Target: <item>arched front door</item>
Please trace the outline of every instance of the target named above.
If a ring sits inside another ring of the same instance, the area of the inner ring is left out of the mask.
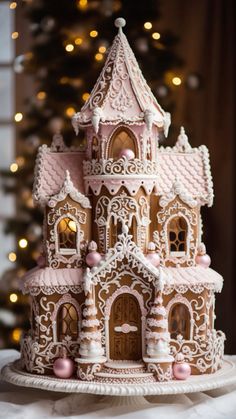
[[[109,329],[110,354],[110,358],[114,360],[140,360],[142,357],[142,340],[141,317],[141,310],[137,299],[131,294],[125,293],[118,296],[113,303],[110,314]]]

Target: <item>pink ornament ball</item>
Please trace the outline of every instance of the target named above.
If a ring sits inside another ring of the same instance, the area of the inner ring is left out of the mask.
[[[208,268],[209,267],[211,263],[211,259],[209,255],[207,254],[203,254],[205,255],[197,255],[195,260],[197,265],[199,265],[205,268]]]
[[[86,257],[86,262],[89,267],[93,267],[98,265],[102,258],[102,256],[96,251],[91,251],[93,252],[89,252]]]
[[[128,149],[122,149],[119,155],[120,158],[125,157],[128,159],[126,160],[130,160],[135,158],[135,152],[134,154],[133,150],[126,148]]]
[[[146,258],[153,266],[158,267],[160,264],[160,257],[158,253],[148,253],[146,256]]]
[[[74,371],[74,363],[70,358],[64,357],[65,358],[60,358],[56,359],[53,365],[53,370],[56,377],[65,379],[69,378],[73,375]]]
[[[191,369],[190,365],[186,362],[182,361],[184,362],[179,363],[177,362],[173,364],[173,373],[174,377],[178,380],[186,380],[191,374]]]

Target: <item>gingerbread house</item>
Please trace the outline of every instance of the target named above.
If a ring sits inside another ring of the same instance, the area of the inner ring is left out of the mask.
[[[126,381],[130,383],[172,380],[172,365],[177,354],[182,353],[191,367],[192,374],[212,373],[221,367],[224,349],[224,334],[214,329],[215,311],[215,293],[221,291],[223,278],[209,266],[211,261],[202,242],[201,206],[213,203],[213,188],[208,151],[205,146],[192,148],[182,127],[174,148],[159,146],[160,133],[168,134],[170,115],[163,111],[144,79],[134,55],[123,32],[124,19],[116,19],[116,25],[119,29],[109,52],[105,65],[89,98],[79,113],[75,114],[72,121],[75,131],[84,130],[86,139],[86,150],[66,148],[60,133],[55,134],[51,147],[43,146],[39,149],[36,165],[33,197],[44,209],[44,254],[36,268],[27,273],[24,279],[23,292],[31,294],[31,329],[22,339],[21,364],[29,373],[53,375],[53,364],[63,347],[75,363],[79,380],[102,382]]]

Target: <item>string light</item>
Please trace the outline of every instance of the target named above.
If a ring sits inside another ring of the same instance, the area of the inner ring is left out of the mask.
[[[159,34],[161,33],[155,32],[152,34],[152,38],[156,40],[160,39],[161,35]]]
[[[105,53],[106,51],[106,47],[104,46],[100,46],[99,49],[100,54],[101,53]]]
[[[66,51],[68,52],[72,52],[74,49],[74,45],[72,44],[67,44],[65,47]]]
[[[172,83],[176,86],[177,86],[181,85],[182,81],[180,77],[176,77],[176,76],[172,78]]]
[[[11,2],[9,6],[9,8],[13,10],[14,9],[17,7],[17,3],[15,2]]]
[[[23,156],[20,156],[16,157],[16,162],[18,165],[18,167],[22,167],[23,166],[25,162],[25,158]]]
[[[86,92],[82,95],[82,99],[85,101],[89,99],[90,94]]]
[[[145,22],[144,24],[144,28],[148,30],[150,30],[152,27],[152,23],[150,22]]]
[[[9,300],[13,303],[17,302],[18,298],[17,294],[13,293],[11,295],[10,293]]]
[[[79,0],[78,5],[81,9],[85,9],[87,6],[87,2],[88,4],[87,0]]]
[[[47,92],[41,91],[37,93],[37,99],[42,100],[46,98],[46,93]]]
[[[12,39],[17,39],[19,37],[19,33],[16,31],[12,33],[11,36]]]
[[[11,251],[8,255],[8,258],[10,262],[15,262],[17,258],[16,253],[12,252]]]
[[[12,163],[10,166],[10,170],[13,174],[14,173],[18,170],[18,164],[16,163]]]
[[[15,114],[14,118],[16,122],[20,122],[23,118],[23,114],[19,112]]]
[[[63,84],[67,84],[69,82],[69,78],[67,77],[61,77],[60,79],[60,83]]]
[[[96,61],[101,61],[103,59],[103,55],[101,53],[97,53],[96,55],[95,53],[95,57]]]
[[[28,243],[27,239],[23,238],[21,239],[20,239],[18,243],[20,248],[24,249],[25,248],[27,247]]]
[[[83,43],[83,39],[81,37],[77,37],[79,38],[76,38],[74,42],[75,42],[76,45],[81,45]]]
[[[20,338],[21,338],[22,330],[19,328],[17,328],[13,330],[12,333],[12,337],[13,341],[18,342],[19,342]]]
[[[90,37],[94,38],[98,36],[98,32],[96,30],[92,30],[91,32],[90,30]]]
[[[74,108],[73,107],[69,107],[65,110],[67,111],[65,112],[68,117],[72,117],[75,113],[76,112]]]

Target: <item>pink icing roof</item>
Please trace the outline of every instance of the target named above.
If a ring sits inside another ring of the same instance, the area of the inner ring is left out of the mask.
[[[158,168],[157,193],[161,195],[167,194],[171,189],[174,182],[177,179],[185,191],[191,196],[199,199],[202,204],[212,205],[213,193],[213,186],[210,168],[209,157],[207,147],[202,146],[197,149],[194,149],[190,152],[180,153],[182,152],[168,151],[167,149],[161,148],[158,157]]]
[[[36,162],[35,175],[35,180],[33,192],[34,201],[44,204],[47,202],[48,198],[60,192],[65,180],[67,170],[69,171],[71,179],[75,188],[84,195],[84,185],[83,178],[82,163],[85,158],[84,152],[77,151],[55,152],[51,152],[47,146],[42,146],[39,150]]]
[[[169,124],[169,114],[165,113],[152,93],[143,76],[133,52],[128,42],[126,37],[120,28],[118,33],[113,42],[106,61],[101,73],[93,89],[89,98],[85,103],[80,112],[76,114],[72,121],[75,128],[90,124],[93,116],[93,110],[97,109],[101,119],[101,123],[118,123],[119,121],[128,122],[139,122],[143,123],[145,119],[144,114],[147,111],[152,114],[153,123],[160,127],[164,127]]]
[[[223,284],[223,280],[222,276],[212,269],[210,268],[206,268],[199,266],[193,267],[179,267],[181,268],[173,267],[161,267],[164,274],[165,281],[167,286],[176,285],[185,285],[193,287],[195,285],[208,285],[213,287],[216,292],[220,292],[222,288]]]
[[[74,286],[78,286],[82,284],[83,276],[83,269],[79,268],[61,269],[54,269],[49,267],[43,268],[39,268],[37,267],[30,270],[23,278],[23,292],[28,292],[30,288],[37,287],[44,287],[69,286],[67,287]]]

